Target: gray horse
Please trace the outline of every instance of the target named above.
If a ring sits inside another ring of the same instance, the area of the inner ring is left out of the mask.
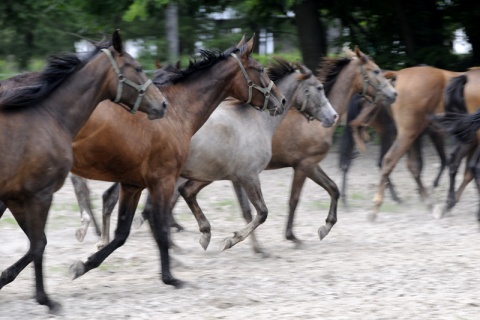
[[[231,238],[223,241],[221,249],[227,249],[242,241],[266,220],[268,212],[261,191],[259,175],[267,166],[272,156],[272,138],[275,131],[287,113],[287,110],[293,107],[310,119],[316,119],[322,122],[324,127],[332,127],[339,116],[327,99],[322,84],[309,69],[299,64],[295,66],[282,59],[277,58],[268,68],[268,74],[288,100],[284,114],[273,117],[256,110],[246,110],[241,106],[245,103],[232,99],[224,101],[192,138],[188,158],[182,170],[183,179],[177,180],[178,191],[184,197],[199,223],[199,227],[201,234],[200,243],[205,250],[209,246],[211,235],[210,225],[203,214],[196,200],[196,194],[189,192],[189,186],[201,184],[201,189],[214,181],[223,180],[231,180],[237,188],[243,187],[249,199],[257,211],[257,216]],[[104,211],[102,236],[97,246],[101,247],[109,243],[109,217],[118,198],[118,187],[114,186],[104,194],[104,201],[108,198]],[[87,194],[79,191],[86,189],[85,181],[72,176],[78,199],[83,198]],[[255,252],[263,253],[261,249],[253,237]],[[171,201],[176,202],[178,194]]]

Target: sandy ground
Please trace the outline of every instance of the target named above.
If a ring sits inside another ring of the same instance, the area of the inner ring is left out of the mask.
[[[388,195],[376,223],[367,222],[367,216],[379,177],[375,162],[377,147],[368,145],[370,153],[357,158],[349,176],[349,210],[340,205],[338,212],[339,222],[321,243],[317,235],[317,228],[324,223],[329,205],[329,197],[325,191],[310,181],[305,185],[294,228],[297,235],[305,244],[299,249],[283,238],[292,171],[288,169],[264,172],[261,176],[264,194],[270,213],[266,223],[259,227],[257,236],[271,257],[263,258],[254,254],[249,239],[224,253],[217,250],[222,240],[244,224],[230,182],[216,182],[200,194],[199,201],[212,225],[212,241],[206,252],[198,244],[199,235],[195,221],[183,201],[177,205],[176,215],[187,231],[172,234],[183,252],[171,252],[174,259],[173,274],[188,283],[186,288],[177,290],[160,282],[158,254],[147,225],[133,230],[126,244],[110,256],[102,266],[73,281],[69,278],[68,267],[78,259],[85,260],[94,251],[97,238],[91,229],[83,243],[78,243],[74,236],[79,220],[78,208],[70,181],[57,193],[50,215],[47,229],[48,243],[45,258],[46,288],[52,298],[63,304],[63,316],[48,315],[46,307],[38,305],[32,297],[34,285],[33,269],[30,265],[16,280],[0,290],[0,319],[299,319],[480,319],[480,231],[475,217],[479,195],[472,184],[468,187],[460,204],[446,217],[437,221],[419,200],[414,183],[402,160],[392,176],[404,201],[402,205],[395,204]],[[27,251],[28,242],[8,211],[0,221],[0,271],[12,264]],[[430,148],[425,154],[424,182],[430,186],[438,166],[438,159]],[[337,184],[341,182],[335,149],[321,165]],[[101,193],[110,184],[102,182],[90,182],[99,218]],[[447,174],[433,195],[436,203],[443,203],[446,194]]]

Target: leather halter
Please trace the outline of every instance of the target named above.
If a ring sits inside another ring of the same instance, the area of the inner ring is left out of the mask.
[[[363,66],[364,65],[360,65],[360,70],[363,77],[363,87],[361,96],[366,99],[369,103],[374,104],[378,103],[379,97],[383,97],[382,89],[387,86],[386,82],[382,84],[381,83],[377,84],[375,84],[371,81],[366,72]],[[367,94],[368,86],[372,86],[375,90],[375,95],[373,101],[369,99],[369,97],[365,94]]]
[[[139,85],[124,77],[119,68],[117,63],[108,49],[100,49],[105,53],[109,59],[115,72],[117,75],[118,81],[117,94],[115,100],[112,102],[118,103],[123,107],[133,114],[137,111],[146,92],[148,88],[152,83],[152,82],[149,78],[143,85]],[[132,87],[137,90],[137,97],[134,104],[133,108],[129,108],[129,107],[123,104],[119,103],[120,100],[122,96],[123,90],[123,86],[124,84],[128,85]]]
[[[256,89],[263,93],[265,98],[263,106],[263,108],[257,108],[262,111],[266,110],[270,95],[270,92],[274,84],[272,80],[270,80],[270,82],[267,88],[261,87],[254,83],[253,82],[249,77],[245,69],[237,55],[234,53],[229,54],[234,57],[238,64],[247,82],[249,89],[249,97],[246,103],[250,103],[252,99],[252,88]]]

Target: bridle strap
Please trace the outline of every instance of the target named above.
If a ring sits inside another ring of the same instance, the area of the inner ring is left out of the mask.
[[[360,65],[360,70],[363,77],[363,85],[362,92],[361,96],[366,99],[366,100],[372,104],[376,104],[379,100],[379,96],[381,97],[383,96],[382,89],[387,85],[386,83],[382,84],[379,83],[378,85],[374,84],[369,78],[363,66],[364,65]],[[375,95],[373,101],[368,98],[367,93],[368,87],[369,85],[373,87],[375,90]]]
[[[118,103],[123,107],[133,114],[137,111],[146,92],[148,88],[152,83],[151,79],[149,79],[142,85],[137,84],[130,80],[125,78],[121,72],[119,68],[117,63],[108,49],[100,49],[105,53],[109,59],[118,79],[117,94],[115,100],[112,102]],[[123,92],[123,85],[126,84],[132,87],[137,90],[137,97],[134,104],[133,108],[129,108],[129,107],[123,104],[119,103]]]
[[[274,84],[272,80],[270,80],[269,86],[265,88],[259,86],[252,81],[249,77],[245,69],[237,55],[234,53],[229,54],[234,57],[238,64],[247,82],[249,89],[248,87],[249,96],[247,102],[248,103],[250,103],[252,99],[253,94],[252,89],[254,88],[258,90],[263,93],[265,98],[263,106],[264,107],[259,110],[263,111],[267,109],[267,107],[270,95],[270,92]]]

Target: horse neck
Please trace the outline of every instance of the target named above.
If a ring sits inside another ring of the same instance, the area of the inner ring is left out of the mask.
[[[354,82],[358,72],[358,67],[352,60],[338,75],[332,87],[327,96],[331,104],[340,117],[344,114],[347,110],[348,103],[352,97],[354,93],[360,89],[354,86]]]
[[[159,88],[168,100],[172,102],[172,107],[166,112],[166,118],[168,121],[181,122],[184,130],[192,137],[204,123],[221,102],[227,97],[232,95],[236,74],[241,71],[232,58],[219,62],[210,68],[196,73],[184,80],[171,86]],[[247,90],[247,84],[245,80],[245,90]],[[234,67],[231,63],[235,63]]]
[[[62,85],[57,88],[48,101],[48,103],[44,103],[44,108],[51,114],[70,137],[72,140],[86,122],[98,104],[102,101],[111,98],[106,92],[104,83],[110,67],[106,64],[89,63],[69,77]],[[99,71],[99,67],[105,69]]]

